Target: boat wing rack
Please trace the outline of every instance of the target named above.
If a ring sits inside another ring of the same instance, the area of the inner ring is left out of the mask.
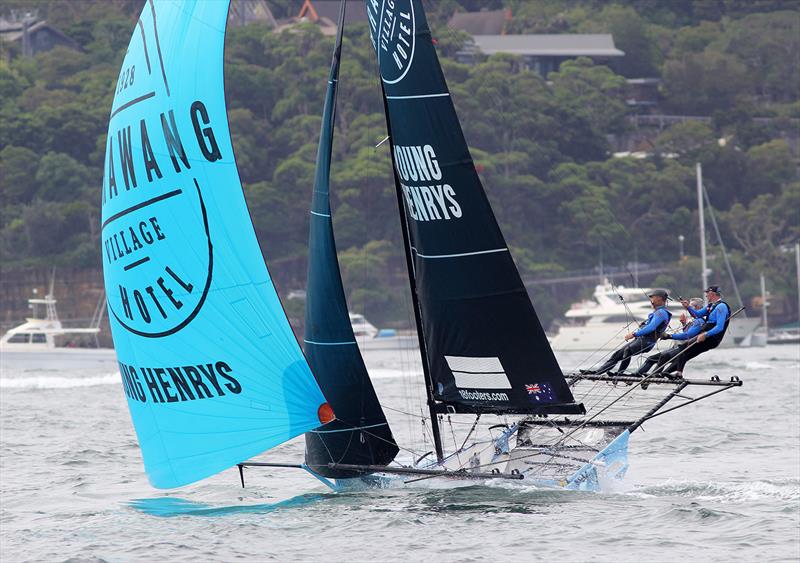
[[[692,385],[698,385],[724,387],[735,387],[742,386],[742,381],[736,376],[732,376],[729,381],[722,380],[719,376],[714,376],[707,380],[675,378],[647,376],[646,381],[649,384],[671,384],[675,385],[684,384],[685,386]],[[586,374],[571,374],[566,376],[570,384],[581,380],[612,383],[621,382],[634,384],[643,382],[644,378],[637,376],[620,376],[605,374],[600,375]]]
[[[577,399],[588,404],[592,393],[597,391],[598,384],[606,383],[619,390],[618,397],[599,410],[590,408],[585,417],[566,418],[560,419],[543,417],[525,419],[522,424],[535,426],[580,427],[606,427],[610,426],[623,427],[632,432],[641,426],[644,422],[733,388],[742,386],[743,382],[736,375],[726,381],[715,375],[708,380],[659,377],[653,375],[645,377],[631,376],[580,374],[571,374],[566,377]],[[683,393],[689,387],[712,387],[702,394],[693,397]],[[656,386],[666,385],[673,387],[665,395],[661,396]],[[637,400],[636,395],[646,395],[648,391],[654,395],[659,394],[654,403],[652,394],[649,399],[643,396]],[[637,401],[639,409],[620,407]],[[663,408],[673,399],[682,401],[669,408]],[[624,400],[615,410],[609,409],[618,402]],[[636,415],[628,418],[623,415],[637,411]],[[598,418],[602,414],[606,414],[604,418]]]

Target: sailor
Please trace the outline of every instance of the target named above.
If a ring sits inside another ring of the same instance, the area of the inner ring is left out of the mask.
[[[650,351],[669,325],[671,314],[666,307],[666,302],[669,297],[667,291],[663,289],[656,289],[647,294],[654,310],[639,329],[626,335],[625,340],[630,342],[616,351],[612,355],[595,373],[602,374],[610,371],[616,363],[620,362],[619,373],[623,373],[628,366],[632,356]]]
[[[681,299],[681,303],[692,317],[704,320],[700,331],[693,341],[690,340],[685,352],[677,356],[664,371],[675,371],[676,377],[682,377],[686,362],[706,351],[716,348],[721,342],[727,330],[731,316],[730,306],[723,301],[720,288],[716,285],[711,285],[704,291],[709,305],[697,309],[692,307],[689,301]]]
[[[669,362],[686,349],[689,341],[700,333],[705,322],[703,318],[694,318],[687,315],[687,313],[682,313],[680,317],[680,321],[682,325],[682,332],[671,334],[666,332],[660,337],[663,339],[671,339],[677,341],[675,346],[667,350],[648,357],[635,374],[643,378],[653,366],[656,365],[656,372],[659,372],[661,367]],[[694,309],[700,309],[704,304],[703,298],[696,297],[689,300],[689,305]]]

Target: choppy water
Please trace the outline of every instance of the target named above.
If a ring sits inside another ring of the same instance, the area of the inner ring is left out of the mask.
[[[800,349],[792,345],[751,350],[716,351],[694,362],[693,376],[740,375],[746,386],[656,419],[631,436],[630,470],[624,486],[614,493],[587,493],[547,490],[516,484],[456,486],[433,479],[413,488],[335,494],[302,472],[287,470],[249,470],[247,489],[240,489],[235,469],[193,486],[166,493],[152,489],[147,482],[117,375],[99,372],[80,380],[75,373],[36,370],[5,372],[0,382],[0,559],[4,561],[90,559],[114,561],[152,559],[189,560],[365,561],[369,560],[504,561],[558,560],[565,561],[797,561],[800,555]],[[385,404],[405,411],[418,388],[396,374],[416,368],[410,358],[385,356],[368,359],[376,368],[375,386]],[[411,444],[418,439],[418,425],[389,410],[398,441]],[[303,441],[296,440],[269,453],[265,460],[300,461]],[[581,353],[562,356],[563,365],[579,362]]]

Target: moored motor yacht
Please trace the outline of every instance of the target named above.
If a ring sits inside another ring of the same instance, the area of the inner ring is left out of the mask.
[[[114,350],[110,348],[100,348],[97,344],[97,336],[100,331],[99,324],[102,312],[105,308],[104,299],[99,305],[90,327],[63,327],[56,310],[56,300],[51,293],[42,298],[30,298],[28,302],[32,310],[32,316],[25,319],[24,323],[10,329],[0,339],[0,370],[4,376],[20,371],[43,369],[57,369],[73,367],[107,367],[111,370],[116,369],[116,358]],[[95,347],[81,347],[88,343],[94,343]]]
[[[581,350],[613,350],[621,345],[625,334],[634,330],[640,322],[644,321],[652,310],[647,294],[651,289],[616,286],[605,279],[603,283],[596,286],[592,299],[573,304],[566,313],[557,333],[552,342],[553,349],[558,351]],[[754,331],[760,322],[758,318],[746,318],[738,316],[732,320],[722,346],[748,345],[748,337]],[[673,314],[670,330],[680,330],[679,315],[685,309],[676,301],[669,301],[667,306]]]

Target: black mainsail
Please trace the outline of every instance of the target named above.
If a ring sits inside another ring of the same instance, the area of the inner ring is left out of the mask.
[[[316,165],[316,171],[311,210],[304,347],[308,362],[336,417],[333,421],[306,434],[306,463],[312,471],[327,477],[340,478],[355,476],[353,472],[329,467],[328,463],[374,466],[386,465],[396,457],[398,449],[372,385],[353,333],[340,274],[332,225],[329,194],[331,157],[344,11],[344,0],[341,9],[325,101]]]
[[[550,413],[581,414],[584,406],[576,404],[553,353],[493,213],[473,163],[438,60],[420,0],[395,0],[391,3],[366,0],[372,39],[378,55],[396,187],[403,210],[412,282],[430,381],[429,396],[438,412]]]

